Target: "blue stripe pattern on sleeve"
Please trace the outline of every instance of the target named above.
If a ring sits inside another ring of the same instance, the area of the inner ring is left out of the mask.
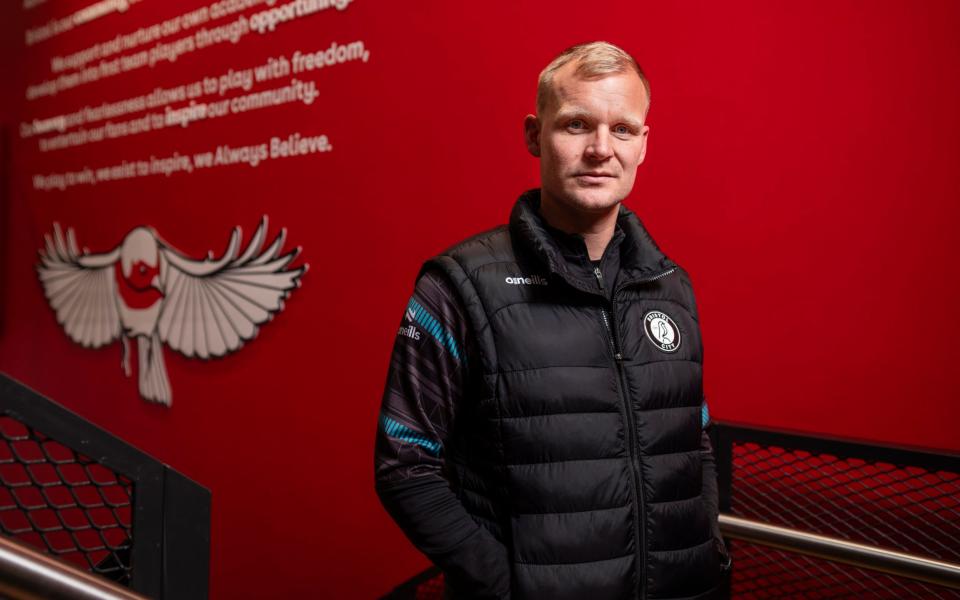
[[[412,297],[408,304],[408,311],[412,311],[414,320],[424,328],[428,332],[452,355],[460,362],[463,358],[459,347],[453,335],[445,328]]]
[[[425,436],[387,416],[381,413],[380,418],[380,422],[384,429],[387,435],[408,443],[415,444],[423,448],[433,456],[439,456],[442,446],[439,442],[432,440]]]
[[[701,420],[702,428],[706,428],[710,421],[710,416],[706,401],[704,401],[701,408]]]

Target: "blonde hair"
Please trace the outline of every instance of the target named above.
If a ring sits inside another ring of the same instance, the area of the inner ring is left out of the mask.
[[[537,91],[537,114],[543,111],[553,90],[553,77],[560,68],[573,61],[578,61],[574,74],[585,79],[598,79],[613,74],[618,74],[632,71],[639,76],[646,92],[648,101],[647,110],[649,110],[650,92],[649,82],[636,60],[627,52],[615,45],[604,41],[595,41],[569,47],[563,51],[544,68],[539,77]]]

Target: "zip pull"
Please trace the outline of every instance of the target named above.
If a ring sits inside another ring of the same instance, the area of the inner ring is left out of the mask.
[[[598,265],[594,269],[594,274],[598,282],[598,285],[601,291],[605,291],[605,286],[604,286],[602,273]]]
[[[645,281],[650,282],[655,281],[673,273],[676,269],[675,267],[667,270]]]
[[[600,308],[603,322],[609,338],[612,352],[616,361],[623,361],[623,356],[617,346],[616,340],[611,327],[607,312],[604,308]]]

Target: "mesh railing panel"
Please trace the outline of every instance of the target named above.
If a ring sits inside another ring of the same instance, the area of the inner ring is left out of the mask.
[[[126,585],[130,584],[131,574],[130,551],[132,540],[132,511],[133,483],[127,478],[50,438],[10,416],[0,416],[0,517],[0,533],[15,538],[85,569]]]
[[[733,515],[777,525],[960,564],[960,475],[954,472],[845,457],[750,442],[733,442],[730,511]],[[730,544],[735,566],[732,576],[734,597],[753,598],[960,598],[960,592],[763,547],[737,541]]]

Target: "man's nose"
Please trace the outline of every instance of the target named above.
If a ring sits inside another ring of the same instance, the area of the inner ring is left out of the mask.
[[[609,128],[603,125],[595,129],[591,142],[586,149],[587,156],[592,159],[601,161],[611,157],[613,153],[611,143]]]

